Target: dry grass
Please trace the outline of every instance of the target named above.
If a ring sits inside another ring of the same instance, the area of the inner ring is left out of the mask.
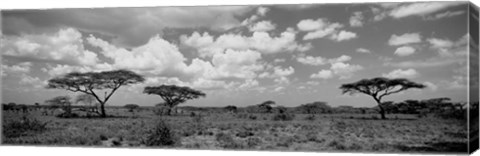
[[[168,124],[171,131],[177,139],[173,148],[226,149],[257,150],[321,151],[388,152],[461,152],[466,151],[467,141],[467,124],[459,120],[448,120],[432,118],[425,118],[417,119],[413,116],[402,115],[390,116],[391,120],[378,120],[369,115],[350,114],[316,115],[315,116],[298,114],[291,120],[284,121],[280,120],[276,121],[272,120],[274,114],[235,114],[227,113],[221,114],[205,113],[200,117],[196,116],[192,117],[188,114],[161,118]],[[145,147],[144,141],[158,125],[158,117],[150,111],[135,112],[135,117],[129,116],[118,118],[108,118],[104,119],[96,118],[89,119],[81,118],[62,119],[51,116],[43,116],[38,112],[32,112],[30,116],[42,122],[48,122],[46,130],[41,133],[16,137],[4,137],[3,144],[52,145],[67,146],[102,146],[106,139],[117,138],[122,142],[116,146]],[[10,112],[3,112],[3,118],[4,124],[10,121],[20,120],[23,115]],[[122,110],[110,110],[111,115],[132,114],[122,112]],[[256,116],[254,120],[249,116]]]

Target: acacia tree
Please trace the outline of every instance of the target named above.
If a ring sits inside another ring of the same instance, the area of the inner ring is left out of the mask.
[[[60,77],[57,77],[49,80],[46,88],[59,89],[65,89],[69,91],[76,92],[80,92],[91,95],[99,102],[100,106],[100,113],[101,117],[106,117],[105,106],[106,102],[108,101],[115,91],[116,91],[122,86],[126,85],[140,83],[146,80],[140,75],[128,70],[112,70],[114,71],[94,72],[88,72],[84,73],[78,72],[72,72]],[[105,91],[103,97],[100,96],[99,91]]]
[[[168,107],[167,114],[167,115],[171,115],[171,113],[172,109],[178,105],[187,101],[188,100],[195,99],[206,96],[206,94],[200,91],[192,89],[188,87],[184,87],[173,85],[162,85],[158,86],[149,86],[145,87],[143,93],[148,94],[153,94],[158,95],[165,101],[165,105]]]
[[[267,113],[271,113],[273,108],[272,108],[271,104],[272,105],[276,104],[275,101],[269,100],[267,101],[265,101],[257,106],[261,107],[259,108],[265,109]]]
[[[341,85],[340,89],[342,90],[342,94],[348,93],[351,95],[358,93],[366,94],[372,96],[377,103],[380,110],[381,118],[386,120],[385,114],[385,110],[383,106],[381,101],[383,97],[391,94],[398,93],[404,91],[408,89],[415,88],[421,89],[426,87],[425,85],[410,81],[410,80],[402,78],[391,79],[380,77],[369,79],[363,79],[359,81],[352,83],[345,84]]]
[[[123,107],[127,109],[128,109],[129,112],[133,112],[135,109],[139,108],[139,105],[135,104],[127,104]]]
[[[84,109],[88,114],[92,112],[97,114],[100,115],[100,112],[98,112],[98,103],[95,101],[97,101],[93,95],[87,94],[81,94],[77,96],[74,102],[77,104],[80,102],[84,104],[85,104]]]
[[[71,100],[70,96],[58,96],[51,99],[45,101],[45,103],[50,104],[51,108],[61,108],[65,113],[64,115],[67,117],[71,115],[72,110],[71,105]]]

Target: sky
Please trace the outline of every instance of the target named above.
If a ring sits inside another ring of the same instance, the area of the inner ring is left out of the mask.
[[[121,87],[107,103],[118,106],[133,103],[145,106],[152,106],[162,101],[159,96],[142,94],[143,87],[170,84],[190,87],[205,92],[207,97],[189,101],[181,105],[202,106],[247,106],[271,100],[282,106],[295,106],[316,101],[324,101],[333,106],[372,107],[376,105],[374,99],[366,95],[342,95],[339,85],[373,77],[404,78],[427,85],[425,89],[414,89],[385,97],[385,101],[401,101],[409,99],[421,99],[448,97],[455,101],[467,101],[467,66],[468,48],[467,2],[410,2],[403,3],[308,4],[294,5],[262,5],[115,8],[25,10],[2,10],[0,47],[1,53],[2,103],[12,102],[29,104],[40,103],[55,96],[68,95],[73,97],[79,94],[57,89],[45,89],[48,80],[75,71],[83,72],[128,69],[146,77],[145,83]]]

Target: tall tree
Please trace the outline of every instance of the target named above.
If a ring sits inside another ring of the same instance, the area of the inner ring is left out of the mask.
[[[165,105],[168,106],[168,110],[167,115],[171,115],[171,113],[172,109],[178,105],[187,101],[188,100],[195,99],[206,96],[206,94],[200,91],[192,89],[188,87],[184,87],[173,85],[162,85],[158,86],[149,86],[145,87],[143,93],[149,94],[153,94],[158,95],[165,101]]]
[[[421,89],[426,87],[425,85],[410,81],[410,80],[402,78],[391,79],[380,77],[369,79],[363,79],[359,81],[352,83],[345,84],[341,85],[340,89],[341,89],[343,94],[348,93],[351,95],[353,94],[360,93],[366,94],[372,96],[377,103],[380,110],[381,118],[386,120],[385,114],[385,110],[383,106],[381,101],[383,97],[391,94],[398,93],[404,91],[408,89],[415,88]]]
[[[100,105],[101,117],[106,117],[105,106],[106,102],[108,101],[115,91],[117,91],[121,86],[139,83],[146,81],[142,76],[128,70],[113,70],[115,71],[93,72],[88,72],[84,73],[78,72],[72,72],[60,77],[57,77],[49,80],[48,83],[47,88],[58,89],[65,89],[69,91],[76,92],[80,92],[94,96]],[[100,96],[99,91],[105,91],[103,97]]]

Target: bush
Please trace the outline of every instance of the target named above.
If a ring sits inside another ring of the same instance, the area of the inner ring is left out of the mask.
[[[314,121],[316,119],[315,115],[312,114],[307,116],[306,115],[305,120]]]
[[[234,149],[238,149],[243,148],[243,146],[234,140],[232,136],[222,132],[220,133],[219,133],[214,137],[216,137],[216,141],[220,144],[221,147],[225,148]]]
[[[277,121],[290,121],[294,119],[295,115],[291,113],[286,113],[287,112],[283,113],[277,113],[273,116],[272,120]]]
[[[174,133],[171,129],[171,128],[165,121],[161,120],[160,120],[154,128],[147,133],[149,134],[146,139],[145,141],[144,139],[144,144],[147,146],[171,146],[175,145],[178,141],[178,139]]]
[[[5,122],[2,127],[3,129],[3,135],[8,138],[13,138],[28,135],[34,133],[39,133],[44,131],[47,129],[46,126],[48,122],[42,122],[36,119],[30,119],[25,116],[19,121],[15,121]]]

